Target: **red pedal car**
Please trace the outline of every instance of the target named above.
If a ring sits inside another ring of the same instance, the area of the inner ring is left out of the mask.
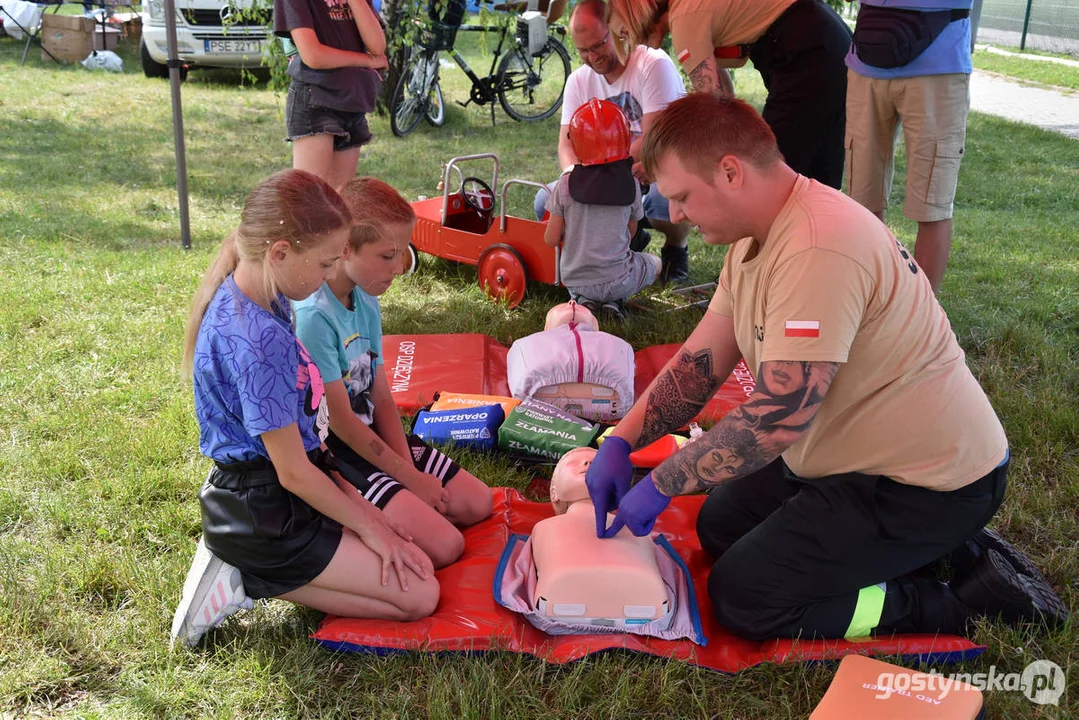
[[[543,240],[546,223],[506,215],[506,191],[514,185],[542,188],[540,183],[512,178],[503,183],[499,196],[500,212],[496,220],[493,188],[497,187],[499,163],[496,154],[484,153],[453,158],[445,164],[441,180],[442,196],[411,203],[418,217],[411,239],[409,257],[405,259],[406,273],[413,271],[418,265],[417,251],[477,267],[478,284],[493,300],[506,302],[512,309],[525,298],[528,279],[560,286],[559,251],[546,245]],[[465,176],[459,164],[485,159],[493,161],[493,169],[490,184],[475,176]]]

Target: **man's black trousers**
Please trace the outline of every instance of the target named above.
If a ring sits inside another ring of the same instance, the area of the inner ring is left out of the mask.
[[[762,115],[771,128],[787,164],[800,173],[838,189],[843,180],[845,115],[847,75],[845,57],[851,43],[851,32],[836,13],[820,0],[798,0],[789,7],[750,48],[749,57],[761,75],[768,92]]]
[[[884,477],[851,473],[808,480],[796,477],[779,458],[758,472],[715,487],[700,510],[696,528],[703,548],[716,559],[709,576],[708,589],[718,621],[733,632],[746,638],[809,637],[837,638],[896,633],[962,633],[969,614],[944,582],[912,574],[962,545],[988,522],[1004,499],[1008,461],[984,477],[957,491],[942,492],[901,484]]]

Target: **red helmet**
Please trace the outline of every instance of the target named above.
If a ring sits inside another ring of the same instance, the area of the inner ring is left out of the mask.
[[[630,154],[631,134],[628,120],[618,105],[607,100],[591,99],[576,110],[571,119],[568,132],[570,143],[580,163],[584,165],[595,165],[613,162],[627,158]]]

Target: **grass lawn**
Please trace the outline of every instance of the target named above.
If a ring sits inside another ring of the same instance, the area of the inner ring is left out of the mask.
[[[990,52],[984,49],[979,49],[972,55],[975,69],[999,74],[1025,81],[1062,88],[1073,91],[1079,90],[1079,68],[1049,60],[1042,60],[1037,56],[1026,54],[1022,57],[1006,56]]]
[[[0,384],[0,704],[0,717],[157,718],[425,718],[806,718],[835,672],[831,665],[760,666],[730,677],[655,658],[612,653],[560,667],[504,652],[469,658],[407,654],[384,658],[329,653],[307,639],[321,615],[282,603],[263,603],[230,619],[196,650],[169,651],[168,625],[201,528],[196,494],[209,464],[199,453],[190,384],[178,375],[181,334],[191,296],[219,241],[236,224],[244,195],[259,179],[291,163],[284,137],[283,98],[258,85],[239,87],[235,72],[193,73],[183,88],[194,249],[180,251],[168,84],[143,77],[133,50],[121,47],[127,72],[110,76],[41,62],[35,50],[25,68],[17,65],[23,44],[4,37],[0,41]],[[973,113],[959,189],[953,258],[940,296],[969,359],[1008,429],[1013,457],[1010,491],[994,524],[1033,557],[1072,608],[1077,608],[1079,465],[1079,256],[1076,227],[1079,143],[1061,136]],[[441,130],[423,126],[405,141],[392,137],[386,118],[371,118],[376,139],[361,159],[360,171],[385,178],[409,197],[436,194],[440,160],[492,150],[502,158],[502,176],[548,181],[556,176],[557,117],[541,124],[517,125],[498,109],[494,128],[485,109],[454,105],[468,96],[461,72],[443,70],[449,120]],[[544,312],[562,293],[536,286],[520,309],[507,311],[481,296],[473,269],[424,258],[420,272],[397,283],[384,299],[386,332],[484,332],[506,343],[542,328]],[[972,639],[989,646],[982,658],[943,672],[1018,672],[1036,658],[1062,665],[1071,685],[1059,706],[1035,706],[1017,692],[987,692],[990,718],[1065,718],[1079,716],[1079,634],[1074,623],[1054,633],[983,623]],[[678,315],[635,316],[624,332],[634,347],[682,340],[696,319],[691,310]],[[464,462],[491,484],[524,488],[533,475],[494,458],[469,458]],[[693,280],[715,279],[724,252],[691,241]],[[759,103],[764,95],[755,72],[738,71],[738,92]],[[891,227],[910,246],[915,226],[901,218],[895,196]],[[526,214],[532,199],[522,190],[512,211]]]

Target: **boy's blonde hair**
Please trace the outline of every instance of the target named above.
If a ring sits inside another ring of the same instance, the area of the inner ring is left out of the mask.
[[[289,169],[274,174],[255,187],[246,198],[239,227],[225,238],[217,255],[207,271],[193,301],[185,332],[182,366],[183,373],[190,375],[193,365],[194,349],[205,311],[222,283],[236,268],[240,260],[261,260],[263,267],[263,283],[261,300],[271,302],[277,297],[279,283],[269,262],[269,250],[274,242],[286,239],[294,252],[301,253],[317,248],[331,234],[348,226],[352,220],[349,211],[339,194],[319,177],[305,171]]]
[[[384,227],[390,225],[411,224],[415,222],[416,215],[411,205],[396,189],[378,178],[372,177],[353,178],[341,190],[341,196],[352,217],[353,223],[349,237],[349,248],[354,251],[359,250],[363,245],[381,240],[385,237]]]

